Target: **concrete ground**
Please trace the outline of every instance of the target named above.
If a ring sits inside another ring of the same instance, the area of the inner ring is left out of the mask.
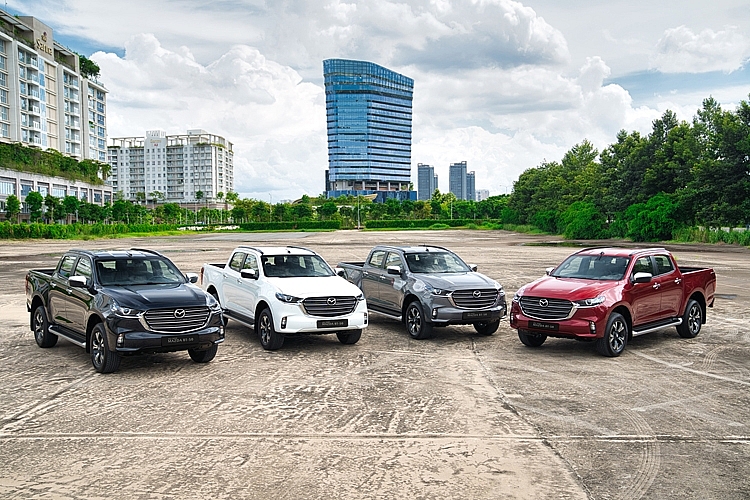
[[[117,374],[96,374],[85,351],[62,339],[51,349],[38,349],[30,331],[23,290],[26,269],[51,267],[70,246],[100,249],[147,247],[162,251],[187,272],[198,272],[203,262],[223,262],[237,244],[308,246],[331,262],[364,260],[370,247],[379,243],[437,244],[450,248],[505,286],[509,301],[515,291],[575,250],[569,247],[536,245],[554,239],[499,231],[429,231],[369,232],[343,231],[327,233],[213,234],[199,236],[83,241],[0,241],[0,498],[98,499],[235,498],[326,498],[721,499],[750,498],[750,291],[750,250],[729,246],[670,245],[680,264],[713,266],[718,276],[718,298],[699,337],[682,340],[673,328],[634,339],[619,358],[600,357],[589,344],[551,338],[539,349],[525,348],[505,320],[494,337],[480,337],[469,326],[438,329],[432,340],[412,341],[400,323],[374,314],[358,345],[344,346],[333,336],[288,338],[280,352],[265,352],[247,328],[231,322],[215,360],[203,366],[192,362],[185,352],[124,358]]]

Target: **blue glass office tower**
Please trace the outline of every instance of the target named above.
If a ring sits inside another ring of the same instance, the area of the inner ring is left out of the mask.
[[[409,190],[411,179],[411,138],[413,79],[370,62],[338,59],[323,60],[326,100],[329,168],[326,174],[326,193],[328,197],[376,194],[379,202],[388,198],[416,200],[416,192]]]

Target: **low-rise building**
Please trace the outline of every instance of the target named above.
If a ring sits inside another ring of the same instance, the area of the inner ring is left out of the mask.
[[[156,202],[191,203],[216,203],[221,201],[217,193],[228,193],[234,190],[233,173],[233,144],[222,137],[198,129],[179,135],[168,135],[162,130],[147,131],[145,137],[110,138],[108,149],[108,161],[112,169],[107,182],[116,193],[120,193],[124,199],[136,201],[140,198]]]

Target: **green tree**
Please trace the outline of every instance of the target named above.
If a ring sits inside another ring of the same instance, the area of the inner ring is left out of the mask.
[[[61,203],[59,198],[55,197],[49,194],[44,197],[44,204],[46,208],[47,218],[48,222],[54,223],[56,221],[62,218],[61,215]]]
[[[14,219],[18,222],[18,217],[20,213],[21,208],[21,204],[19,199],[16,195],[12,194],[7,197],[6,202],[6,220],[10,221]]]
[[[335,202],[331,200],[328,200],[317,208],[317,212],[321,219],[322,220],[327,220],[331,218],[335,214],[339,211],[339,209]]]

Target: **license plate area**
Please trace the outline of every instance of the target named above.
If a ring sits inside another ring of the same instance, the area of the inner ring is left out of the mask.
[[[334,320],[317,320],[317,328],[335,328],[344,327],[348,326],[348,319],[338,319]]]
[[[161,342],[162,347],[170,346],[176,346],[192,344],[198,343],[199,339],[197,335],[181,335],[177,336],[170,336],[162,337]]]
[[[469,312],[463,312],[462,317],[463,320],[480,320],[491,319],[492,315],[491,311],[473,311]]]
[[[529,327],[541,330],[552,331],[559,331],[559,324],[555,323],[542,322],[536,321],[529,321]]]

